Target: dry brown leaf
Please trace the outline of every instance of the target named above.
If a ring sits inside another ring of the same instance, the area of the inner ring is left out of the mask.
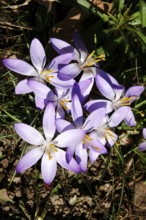
[[[12,202],[12,201],[9,197],[7,193],[7,190],[4,188],[0,190],[0,204],[4,205],[8,202]]]

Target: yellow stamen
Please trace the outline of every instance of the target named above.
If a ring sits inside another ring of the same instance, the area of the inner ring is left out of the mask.
[[[108,128],[107,128],[104,134],[105,140],[106,138],[107,142],[110,136],[111,138],[114,142],[115,138],[114,133]]]
[[[46,75],[49,74],[53,72],[53,70],[49,69],[51,70],[45,70],[41,72],[42,75]]]
[[[54,76],[53,76],[46,76],[45,78],[46,82],[49,82],[50,84],[51,78],[54,78]]]
[[[92,148],[93,148],[97,151],[101,150],[100,149],[100,148],[96,146],[92,146]]]
[[[62,100],[61,99],[60,104],[67,112],[68,108],[65,104],[65,102],[68,102],[68,100]]]
[[[92,141],[93,140],[87,133],[82,141],[85,145],[87,141]]]
[[[102,54],[98,56],[93,57],[94,54],[95,56],[95,51],[91,52],[93,53],[90,53],[85,62],[83,63],[82,68],[89,67],[93,66],[94,64],[100,61],[105,60],[105,54]]]
[[[48,145],[49,149],[47,149],[48,159],[50,160],[54,157],[51,155],[51,151],[58,152],[58,150],[56,149],[54,144],[52,142],[50,145],[49,143],[49,147]]]
[[[52,157],[50,152],[49,150],[48,155],[50,161],[53,157],[53,155]]]
[[[136,97],[134,96],[130,97],[123,97],[120,101],[121,105],[124,106],[129,106],[130,105],[132,100]]]

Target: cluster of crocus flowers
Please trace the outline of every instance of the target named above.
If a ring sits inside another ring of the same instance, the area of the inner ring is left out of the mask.
[[[44,113],[42,121],[43,130],[43,134],[31,126],[23,123],[16,123],[14,126],[17,133],[22,139],[32,146],[32,149],[25,154],[20,160],[16,168],[17,173],[21,173],[34,165],[37,161],[41,159],[41,171],[42,177],[46,184],[51,184],[55,177],[57,169],[57,163],[64,168],[75,173],[86,172],[87,168],[88,162],[94,163],[101,154],[107,154],[109,149],[114,146],[118,139],[115,128],[123,121],[130,126],[135,126],[136,122],[135,117],[130,106],[141,94],[144,90],[144,86],[132,86],[125,92],[124,86],[120,85],[115,78],[100,68],[99,61],[104,59],[104,55],[95,56],[95,52],[89,53],[84,43],[76,31],[74,34],[74,46],[73,46],[62,40],[55,38],[50,38],[50,43],[59,55],[47,64],[47,59],[45,51],[40,41],[36,38],[32,40],[30,47],[30,52],[31,64],[19,59],[8,58],[3,60],[3,64],[10,70],[19,74],[27,76],[27,78],[19,82],[16,86],[15,93],[18,94],[34,93],[35,104],[38,109],[43,109]],[[92,99],[92,90],[94,83],[97,89],[97,94],[101,93],[102,98]],[[145,149],[145,141],[139,148]],[[143,132],[145,138],[145,129]]]

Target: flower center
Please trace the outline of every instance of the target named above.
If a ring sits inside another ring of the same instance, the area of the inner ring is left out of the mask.
[[[48,144],[47,142],[46,151],[48,155],[48,159],[51,160],[53,157],[52,153],[54,152],[58,152],[57,148],[56,148],[54,143],[50,142]]]
[[[85,134],[84,139],[81,141],[86,145],[90,145],[94,150],[99,151],[100,149],[100,147],[95,146],[92,144],[93,138],[92,138],[87,134]]]
[[[51,69],[48,70],[46,70],[42,71],[40,75],[45,79],[45,81],[50,83],[51,79],[55,77],[52,75],[51,74],[55,71]]]
[[[95,51],[94,50],[91,54],[90,53],[88,57],[87,57],[85,62],[81,65],[81,69],[85,68],[86,67],[90,67],[94,65],[98,62],[104,60],[105,60],[105,56],[106,55],[102,54],[98,56],[94,56],[93,58],[93,55],[95,55]]]
[[[70,102],[67,100],[60,100],[59,102],[60,104],[63,108],[64,109],[67,111],[68,110],[68,106],[67,108],[66,103]]]
[[[113,105],[116,109],[122,106],[130,106],[131,102],[135,97],[136,96],[126,97],[126,96],[122,98],[113,104]]]
[[[115,140],[115,136],[113,132],[108,128],[106,130],[105,128],[104,136],[107,141],[110,139],[112,139],[114,141]]]

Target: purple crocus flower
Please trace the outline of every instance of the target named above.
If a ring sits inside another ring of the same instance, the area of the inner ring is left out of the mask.
[[[28,63],[24,61],[19,59],[9,58],[3,59],[3,64],[9,69],[19,74],[31,77],[33,77],[34,80],[39,81],[43,83],[48,82],[56,86],[57,84],[67,87],[71,86],[74,82],[73,80],[69,80],[69,81],[63,83],[57,76],[58,68],[58,66],[61,62],[61,64],[65,64],[69,63],[72,58],[73,54],[72,53],[68,53],[54,58],[49,65],[46,66],[46,54],[42,44],[41,43],[38,39],[34,38],[31,43],[30,48],[30,55],[33,66]],[[25,79],[21,81],[16,85],[15,92],[17,94],[21,94],[33,92],[30,88],[27,83],[29,79]]]
[[[81,171],[76,161],[72,158],[69,164],[66,161],[65,151],[59,148],[63,148],[70,145],[73,142],[77,143],[83,138],[84,134],[85,133],[79,130],[81,129],[75,130],[76,129],[70,130],[68,130],[58,135],[54,140],[53,138],[55,134],[56,129],[55,124],[55,111],[54,107],[52,103],[49,103],[44,114],[43,119],[43,127],[45,138],[42,135],[39,131],[32,127],[26,124],[22,123],[16,123],[15,125],[15,129],[18,134],[23,140],[32,145],[36,147],[34,148],[24,155],[20,160],[16,168],[17,173],[19,173],[23,172],[34,165],[40,158],[42,158],[41,163],[41,169],[42,177],[46,184],[50,184],[53,180],[56,174],[57,166],[57,162],[63,167],[67,169],[76,173],[78,173]],[[76,139],[72,138],[76,136]]]
[[[68,89],[56,87],[54,88],[54,92],[46,85],[42,84],[39,82],[33,80],[29,80],[28,84],[37,97],[40,97],[43,102],[41,106],[42,106],[42,109],[47,106],[50,102],[54,104],[56,114],[56,118],[64,118],[65,116],[65,112],[69,112],[70,111],[71,99],[71,89]]]
[[[145,140],[144,142],[143,140],[143,142],[139,144],[138,149],[141,151],[145,151],[146,150],[146,128],[143,128],[142,132],[143,136],[143,137]]]
[[[128,124],[130,126],[135,126],[136,124],[135,118],[133,113],[130,107],[131,103],[137,99],[144,90],[144,87],[142,86],[134,86],[130,87],[125,93],[125,88],[117,83],[117,81],[112,77],[108,74],[101,70],[100,71],[96,77],[96,83],[97,87],[103,96],[110,100],[92,100],[85,104],[85,108],[90,112],[91,112],[100,107],[105,103],[107,104],[107,113],[109,113],[113,111],[113,110],[116,111],[120,118],[122,117],[125,115],[125,118],[124,119],[127,125]],[[125,114],[125,110],[126,112],[126,116]],[[120,113],[117,112],[121,111],[120,112]],[[123,108],[123,112],[122,110]]]
[[[56,117],[59,118],[64,118],[65,114],[65,112],[69,113],[70,112],[71,104],[71,96],[77,93],[80,99],[81,103],[84,103],[90,93],[90,92],[92,88],[92,83],[93,83],[92,79],[88,79],[78,83],[74,83],[73,87],[69,89],[66,89],[62,87],[55,87],[53,92],[48,86],[41,83],[33,80],[29,80],[28,84],[29,86],[32,90],[35,93],[36,97],[40,97],[40,99],[42,102],[43,103],[39,105],[43,108],[42,109],[50,102],[54,102],[53,103],[56,109]]]
[[[74,35],[74,41],[75,47],[74,47],[62,40],[55,38],[51,38],[50,40],[53,47],[59,54],[64,54],[74,52],[74,57],[71,59],[75,62],[69,63],[71,64],[66,65],[59,69],[59,72],[58,77],[63,80],[68,80],[74,78],[78,75],[83,71],[83,74],[80,80],[86,80],[84,79],[94,78],[96,75],[96,67],[100,67],[99,66],[97,62],[102,60],[105,57],[103,55],[96,57],[95,58],[94,53],[93,51],[90,55],[84,43],[77,32],[75,32]]]
[[[90,137],[90,133],[93,129],[95,125],[95,121],[97,123],[96,124],[101,122],[102,119],[106,112],[106,106],[95,111],[90,114],[89,115],[85,120],[84,122],[83,117],[83,110],[78,96],[75,94],[72,98],[71,114],[72,114],[73,123],[70,122],[63,119],[59,119],[56,121],[56,125],[59,132],[65,132],[66,130],[70,130],[74,129],[76,130],[81,129],[84,133],[84,135],[82,139],[76,144],[74,142],[69,145],[66,152],[66,159],[69,164],[71,162],[69,161],[73,158],[74,152],[77,161],[80,166],[82,171],[85,172],[87,168],[87,161],[88,157],[87,148],[91,149],[90,150],[89,155],[91,161],[94,162],[97,157],[101,154],[107,153],[107,151],[105,147],[96,139],[96,140]],[[94,155],[93,153],[92,151],[94,151]]]

